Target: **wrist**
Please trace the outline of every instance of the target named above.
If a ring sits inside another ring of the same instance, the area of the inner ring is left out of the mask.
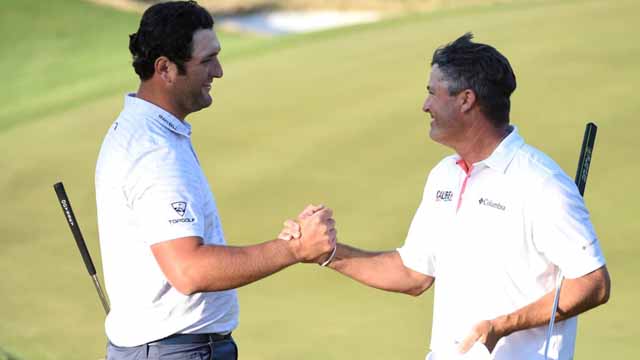
[[[301,243],[299,239],[292,239],[290,240],[280,240],[285,242],[285,245],[288,252],[290,256],[291,261],[293,264],[297,263],[302,262],[301,255],[300,246],[301,248]]]
[[[499,338],[510,335],[513,331],[512,332],[511,319],[511,315],[503,315],[491,320],[491,323],[495,333]]]
[[[323,262],[319,264],[321,267],[325,267],[329,265],[334,260],[337,250],[337,243],[333,248],[333,249],[329,255],[329,257]]]

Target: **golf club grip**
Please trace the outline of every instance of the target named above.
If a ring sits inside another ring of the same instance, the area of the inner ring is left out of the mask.
[[[582,197],[584,194],[587,178],[592,157],[597,130],[597,126],[591,122],[586,125],[586,126],[577,169],[575,180],[575,182]]]
[[[88,272],[92,276],[96,274],[96,270],[77,222],[67,195],[62,182],[58,182],[53,186],[58,198],[65,217],[73,235],[78,248],[80,252]]]

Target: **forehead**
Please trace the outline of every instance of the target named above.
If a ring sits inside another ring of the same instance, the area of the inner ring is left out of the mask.
[[[192,47],[193,45],[192,57],[197,58],[202,58],[220,52],[221,46],[216,34],[213,29],[200,29],[195,32],[194,31]]]
[[[441,83],[445,81],[444,75],[437,64],[434,64],[431,69],[429,80],[429,84],[430,86],[434,86]]]

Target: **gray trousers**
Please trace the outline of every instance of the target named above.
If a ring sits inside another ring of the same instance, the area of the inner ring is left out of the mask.
[[[106,360],[208,360],[238,360],[238,350],[234,341],[231,337],[230,339],[207,343],[183,344],[178,345],[156,344],[145,344],[134,347],[120,347],[108,342]]]

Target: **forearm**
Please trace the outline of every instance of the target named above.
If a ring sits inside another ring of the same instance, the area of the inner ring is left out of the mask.
[[[186,262],[183,274],[187,284],[187,293],[218,291],[236,288],[253,282],[268,276],[298,262],[286,241],[282,240],[274,240],[263,243],[244,247],[201,245],[190,260]]]
[[[591,273],[576,279],[565,279],[562,284],[558,309],[555,315],[555,321],[561,321],[575,316],[606,302],[609,296],[610,280],[605,266]],[[542,326],[549,323],[555,295],[555,290],[532,303],[512,313],[497,318],[492,321],[498,332],[505,336],[517,331]]]
[[[359,282],[372,287],[388,291],[419,295],[431,286],[433,279],[420,274],[415,273],[405,267],[397,251],[375,252],[361,250],[344,244],[338,244],[336,255],[334,259],[329,266],[333,269]]]

